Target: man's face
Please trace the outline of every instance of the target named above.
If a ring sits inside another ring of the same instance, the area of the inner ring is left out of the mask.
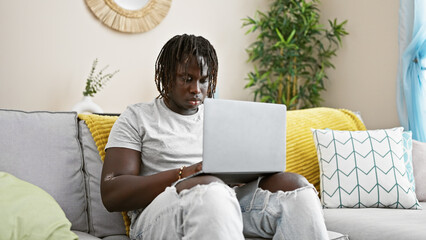
[[[209,84],[207,72],[207,65],[203,65],[203,73],[198,64],[196,57],[191,57],[188,61],[188,63],[178,64],[177,69],[175,82],[174,86],[169,93],[168,98],[170,98],[166,102],[167,106],[173,111],[180,114],[185,115],[190,115],[195,113],[198,111],[198,107],[204,100],[207,95],[208,88]]]

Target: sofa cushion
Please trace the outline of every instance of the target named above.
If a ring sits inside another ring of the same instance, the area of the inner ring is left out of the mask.
[[[318,191],[320,190],[320,176],[317,156],[314,142],[312,137],[311,128],[329,128],[337,130],[365,130],[365,127],[361,120],[351,111],[343,109],[320,108],[315,108],[299,110],[291,110],[287,112],[287,133],[286,140],[287,144],[286,155],[286,171],[301,174],[311,183],[315,186]]]
[[[339,233],[338,232],[328,231],[328,235],[330,240],[349,240],[349,239],[348,235]]]
[[[0,172],[0,210],[1,214],[0,221],[0,239],[55,239],[74,240],[78,237],[70,230],[71,224],[58,204],[50,195],[40,188],[32,184],[17,178],[9,173],[4,172]]]
[[[321,174],[321,201],[324,207],[332,208],[353,207],[359,208],[372,207],[407,208],[412,208],[416,209],[421,208],[417,200],[411,184],[408,180],[407,173],[403,157],[403,127],[391,129],[362,131],[337,131],[328,129],[324,130],[313,130],[314,136],[314,140],[316,145]]]
[[[101,240],[101,238],[96,237],[86,232],[74,231],[73,231],[78,237],[79,240]]]
[[[329,240],[349,240],[348,236],[343,234],[331,231],[328,231],[328,234]],[[272,240],[269,238],[245,238],[245,240]]]
[[[85,195],[85,188],[82,169],[82,157],[81,148],[78,138],[78,130],[76,113],[42,112],[27,112],[11,110],[0,110],[0,171],[4,171],[10,173],[23,180],[31,183],[43,189],[55,199],[59,204],[72,224],[72,229],[85,232],[88,232],[88,223],[86,209],[87,205]]]
[[[104,240],[130,240],[130,238],[125,235],[112,235],[114,236],[109,236],[102,239]]]
[[[113,235],[126,235],[124,221],[121,213],[117,212],[110,213],[105,208],[102,202],[100,192],[100,184],[102,165],[102,160],[92,135],[84,121],[79,121],[80,136],[80,140],[82,144],[84,160],[84,164],[87,194],[88,200],[89,228],[89,233],[97,237],[103,237]]]
[[[417,240],[424,240],[426,235],[426,230],[425,226],[426,220],[426,211],[379,208],[369,208],[355,209],[346,208],[342,209],[324,209],[325,222],[328,230],[338,232],[349,235],[349,240],[384,240],[400,240],[404,239]],[[426,202],[420,202],[424,209],[426,206]]]
[[[79,238],[79,240],[101,240],[101,238],[96,237],[87,233],[78,231],[74,231],[74,232]],[[124,235],[113,235],[111,236],[107,236],[109,237],[102,238],[102,240],[130,240],[130,238],[128,236]]]
[[[412,156],[413,162],[414,178],[417,180],[415,181],[416,187],[416,195],[419,201],[426,201],[426,147],[426,143],[421,142],[414,140],[413,141]]]

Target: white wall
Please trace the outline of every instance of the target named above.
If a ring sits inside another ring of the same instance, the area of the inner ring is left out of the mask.
[[[82,98],[82,92],[93,60],[98,56],[100,68],[108,63],[111,71],[119,68],[120,71],[93,100],[107,112],[121,112],[130,103],[152,100],[157,94],[153,79],[154,73],[154,63],[159,50],[168,39],[177,34],[188,33],[205,36],[215,47],[219,56],[219,97],[233,99],[248,100],[252,99],[250,90],[243,90],[246,75],[251,69],[251,64],[246,63],[247,56],[244,49],[254,40],[254,35],[246,36],[240,19],[253,15],[257,9],[265,10],[271,0],[174,0],[168,15],[159,26],[148,32],[139,34],[128,34],[117,32],[103,25],[90,11],[86,6],[84,0],[57,1],[53,0],[16,1],[0,1],[0,108],[35,110],[68,111]],[[334,18],[350,20],[347,26],[350,35],[343,40],[343,46],[334,60],[337,69],[329,71],[329,80],[327,84],[327,91],[323,94],[325,106],[346,108],[361,111],[368,128],[390,127],[398,125],[395,100],[395,88],[397,60],[397,52],[398,0],[322,0],[321,10],[323,19]]]
[[[392,127],[399,126],[396,103],[396,83],[398,56],[398,20],[399,0],[323,0],[321,7],[322,16],[332,19],[336,18],[340,20],[347,19],[347,30],[350,34],[343,39],[343,46],[339,51],[337,57],[333,59],[336,69],[329,72],[329,80],[326,85],[327,90],[323,96],[325,101],[324,106],[334,107],[360,111],[367,127],[371,129]]]
[[[219,91],[221,97],[240,99],[249,99],[247,92],[243,90],[244,79],[251,66],[245,62],[247,58],[245,47],[254,39],[244,35],[247,29],[243,29],[241,19],[253,14],[258,9],[267,7],[266,1],[250,0],[214,0],[174,0],[166,18],[155,28],[149,32],[137,34],[128,34],[115,31],[102,24],[91,12],[83,0],[56,1],[56,0],[17,1],[0,1],[0,29],[1,35],[0,54],[0,107],[28,110],[70,110],[82,97],[82,92],[93,60],[98,56],[100,68],[108,63],[111,71],[118,69],[121,70],[94,99],[107,112],[121,112],[128,104],[143,101],[149,101],[158,95],[154,83],[154,63],[158,53],[166,41],[176,34],[189,33],[205,36],[215,47],[219,56]]]

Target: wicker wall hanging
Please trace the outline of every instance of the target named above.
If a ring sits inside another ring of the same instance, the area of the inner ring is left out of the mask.
[[[139,33],[149,31],[160,23],[166,17],[171,5],[171,0],[140,0],[147,2],[139,9],[133,10],[127,9],[117,4],[118,0],[85,0],[85,2],[98,19],[102,21],[106,25],[120,32],[135,33]]]

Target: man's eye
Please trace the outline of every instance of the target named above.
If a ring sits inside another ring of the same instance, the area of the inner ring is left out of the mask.
[[[182,77],[182,80],[185,82],[191,82],[192,80],[192,78],[188,76],[184,76],[186,77]]]
[[[200,83],[203,84],[204,84],[208,83],[208,79],[206,78],[202,78],[201,80],[200,78]]]

